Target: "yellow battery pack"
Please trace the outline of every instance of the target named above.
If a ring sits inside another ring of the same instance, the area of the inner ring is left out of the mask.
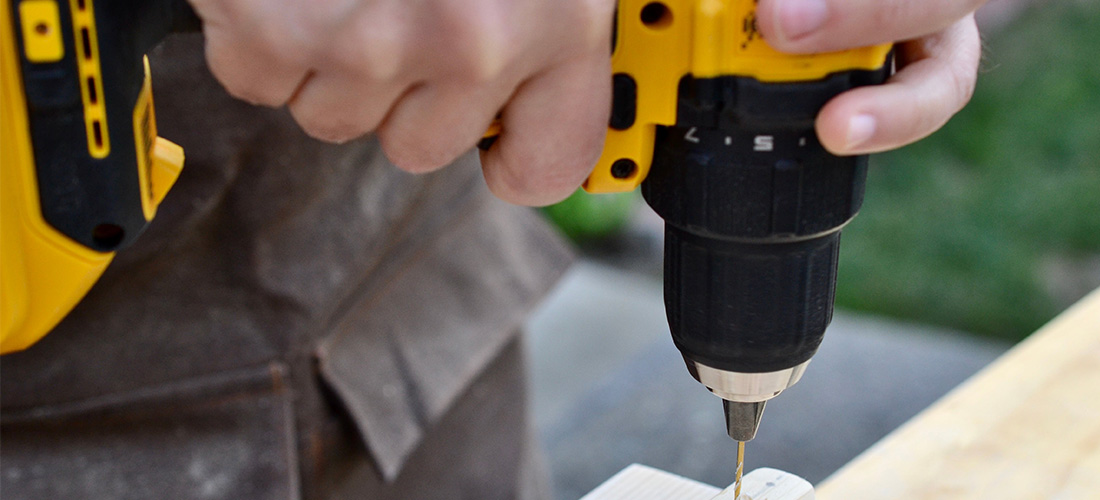
[[[157,136],[147,62],[129,60],[127,76],[145,80],[137,94],[129,98],[102,88],[99,47],[94,34],[96,19],[92,1],[23,0],[13,5],[9,0],[0,0],[0,354],[25,349],[43,337],[76,305],[103,273],[118,249],[133,241],[147,224],[181,171],[184,155],[179,147]],[[123,193],[118,199],[100,200],[103,191]],[[108,135],[108,129],[122,132],[121,137]]]

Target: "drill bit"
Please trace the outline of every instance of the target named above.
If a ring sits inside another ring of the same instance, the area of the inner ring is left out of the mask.
[[[737,464],[736,464],[734,500],[740,500],[742,481],[744,463],[744,459],[745,441],[738,441],[737,456]]]

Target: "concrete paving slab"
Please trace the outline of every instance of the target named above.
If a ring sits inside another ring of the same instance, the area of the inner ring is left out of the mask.
[[[565,411],[570,410],[580,396],[592,390],[595,382],[611,376],[653,343],[668,336],[661,283],[651,277],[587,261],[581,261],[575,265],[531,318],[528,324],[531,376],[535,392],[532,405],[538,428],[545,428],[560,420]]]
[[[711,484],[731,483],[736,449],[724,431],[720,401],[691,378],[671,340],[664,317],[660,280],[584,261],[573,270],[529,323],[534,408],[539,433],[549,456],[558,498],[576,499],[630,463],[642,463]],[[746,470],[772,466],[818,482],[1002,353],[1008,346],[945,330],[838,312],[822,346],[802,381],[769,404],[757,439],[748,444]]]

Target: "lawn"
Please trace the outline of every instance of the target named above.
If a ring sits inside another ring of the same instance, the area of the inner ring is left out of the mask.
[[[913,146],[874,157],[862,214],[845,230],[837,302],[840,307],[879,313],[1012,340],[1019,340],[1046,322],[1091,286],[1100,286],[1100,61],[1100,1],[1057,0],[1028,11],[1013,24],[985,39],[985,60],[974,100],[942,130]]]

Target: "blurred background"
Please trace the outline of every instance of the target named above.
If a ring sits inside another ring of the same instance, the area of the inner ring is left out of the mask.
[[[788,470],[816,483],[1092,290],[1100,286],[1100,63],[1100,3],[1095,0],[992,0],[978,13],[986,51],[974,100],[938,133],[912,146],[873,157],[862,213],[844,230],[837,296],[838,314],[804,380],[768,405],[758,438],[748,445],[746,471],[763,465]],[[529,323],[534,411],[559,498],[577,498],[630,463],[641,462],[723,487],[733,481],[733,445],[724,432],[720,401],[691,379],[670,339],[661,300],[662,224],[636,193],[595,196],[580,193],[544,211],[576,244],[583,258]]]

